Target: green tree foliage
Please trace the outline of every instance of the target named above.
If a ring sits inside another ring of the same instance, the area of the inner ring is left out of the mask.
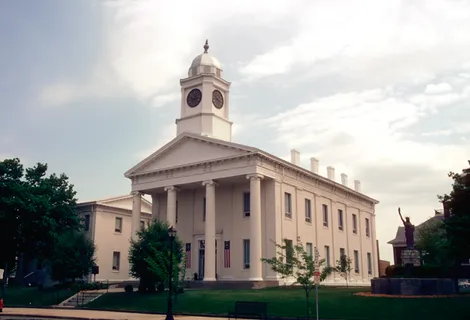
[[[69,280],[75,281],[75,279],[89,275],[93,266],[95,261],[94,257],[95,251],[95,246],[92,240],[87,237],[85,233],[74,231],[68,231],[60,236],[55,246],[54,247],[52,257],[50,261],[51,273],[51,279],[62,282]]]
[[[136,241],[132,240],[129,254],[130,272],[132,276],[140,279],[140,286],[152,286],[158,283],[163,282],[169,279],[170,271],[170,242],[168,232],[169,225],[165,222],[158,221],[154,221],[145,229],[140,230]],[[180,264],[182,260],[182,242],[176,237],[173,244],[174,279],[176,278]]]
[[[4,266],[8,262],[12,263],[17,256],[24,255],[29,259],[37,258],[41,260],[50,258],[55,244],[61,232],[65,230],[79,230],[81,221],[75,211],[76,203],[75,197],[76,193],[65,174],[58,176],[54,174],[47,176],[47,164],[37,163],[34,167],[25,169],[18,158],[13,159],[6,159],[0,162],[0,243],[9,245],[3,247],[0,251],[0,266]]]
[[[455,263],[459,264],[464,261],[468,261],[470,257],[470,188],[470,167],[462,170],[462,173],[449,172],[449,177],[453,179],[453,183],[451,192],[442,196],[439,196],[439,199],[447,204],[450,210],[451,217],[444,221],[449,247],[450,256],[454,259]]]
[[[351,258],[350,258],[345,255],[341,255],[340,259],[336,261],[336,265],[333,269],[335,273],[336,272],[339,273],[341,277],[343,277],[346,281],[348,287],[349,282],[349,278],[352,268],[351,266],[352,262]]]
[[[419,227],[419,232],[416,238],[416,248],[422,252],[423,259],[423,263],[427,265],[443,267],[453,265],[452,260],[449,256],[449,243],[446,234],[445,225],[442,221],[436,220],[430,220]]]
[[[300,241],[295,245],[293,245],[291,240],[284,239],[284,244],[275,244],[277,248],[277,256],[270,258],[262,258],[261,261],[267,264],[284,279],[290,278],[294,280],[293,284],[298,284],[304,289],[306,300],[307,319],[310,317],[310,309],[309,298],[311,290],[314,289],[316,284],[314,279],[315,265],[314,257],[308,254]],[[325,259],[320,259],[318,262],[321,272],[320,277],[320,281],[324,281],[333,270],[333,268],[325,265]]]

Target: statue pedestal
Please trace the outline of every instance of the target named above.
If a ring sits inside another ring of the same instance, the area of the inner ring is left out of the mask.
[[[402,261],[402,265],[405,266],[409,265],[416,266],[420,266],[421,264],[421,260],[420,253],[418,250],[414,249],[404,249],[401,254]]]

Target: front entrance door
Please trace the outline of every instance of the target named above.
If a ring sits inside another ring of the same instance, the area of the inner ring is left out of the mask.
[[[205,256],[205,244],[204,240],[200,240],[199,243],[199,255],[198,268],[199,266],[198,278],[199,280],[203,280],[204,276],[204,272]]]

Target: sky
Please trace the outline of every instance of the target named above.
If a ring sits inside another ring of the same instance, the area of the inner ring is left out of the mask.
[[[205,39],[209,39],[210,51],[223,65],[225,79],[231,82],[230,118],[234,123],[233,141],[258,147],[287,160],[293,147],[301,152],[301,165],[309,169],[309,157],[320,159],[320,173],[326,176],[326,166],[334,166],[338,181],[341,173],[348,173],[350,185],[356,179],[361,181],[363,192],[381,202],[376,208],[376,226],[381,258],[393,261],[391,246],[385,243],[394,238],[399,221],[397,207],[416,225],[429,218],[440,205],[436,195],[450,191],[449,171],[462,171],[470,156],[470,2],[455,0],[380,1],[340,0],[244,0],[225,2],[210,0],[191,1],[135,0],[122,1],[4,0],[0,2],[0,159],[18,157],[27,167],[39,162],[48,163],[51,172],[67,173],[81,201],[130,193],[130,182],[122,174],[176,135],[175,119],[179,117],[180,95],[179,79],[185,78],[192,59],[202,52]]]

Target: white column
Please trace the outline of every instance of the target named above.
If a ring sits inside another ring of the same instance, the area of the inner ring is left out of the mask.
[[[254,174],[246,176],[250,181],[250,281],[262,281],[262,264],[261,260],[262,256],[262,239],[261,216],[261,180],[263,176],[259,174]]]
[[[154,221],[158,220],[159,216],[159,198],[157,194],[153,194],[151,195],[152,199],[152,221]]]
[[[378,250],[377,246],[376,237],[375,213],[371,213],[370,227],[372,243],[372,267],[373,277],[379,277],[379,273],[378,269],[379,267],[378,254]]]
[[[210,180],[202,183],[206,188],[206,205],[205,228],[205,248],[204,281],[216,281],[215,266],[216,261],[215,256],[216,227],[215,218],[215,185],[214,181]]]
[[[141,199],[142,193],[137,191],[133,192],[132,191],[133,199],[132,216],[132,220],[131,231],[132,229],[131,238],[134,240],[138,239],[137,238],[137,232],[138,232],[140,228],[141,208]]]
[[[167,221],[169,225],[175,227],[176,223],[176,196],[177,188],[173,186],[169,186],[164,188],[164,189],[167,193]]]

